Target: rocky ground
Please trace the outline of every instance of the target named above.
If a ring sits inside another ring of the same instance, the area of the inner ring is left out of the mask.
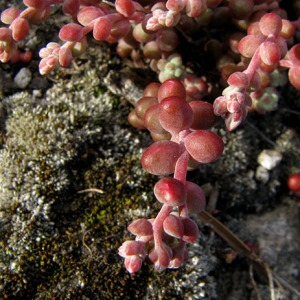
[[[40,27],[34,27],[31,36],[20,47],[33,49],[34,59],[28,64],[0,64],[0,254],[0,299],[225,299],[258,299],[256,289],[262,299],[270,299],[270,289],[261,270],[251,272],[252,262],[242,255],[238,255],[205,224],[195,217],[202,233],[198,241],[189,247],[190,259],[186,265],[178,269],[156,273],[147,262],[137,274],[130,275],[126,272],[122,260],[117,254],[117,249],[124,240],[131,238],[125,228],[134,218],[155,216],[160,206],[153,197],[152,188],[157,178],[144,172],[139,161],[142,152],[151,142],[148,133],[134,130],[127,122],[127,115],[147,84],[156,79],[155,74],[144,69],[136,69],[117,58],[112,45],[90,43],[89,51],[67,68],[57,70],[44,78],[38,74],[38,49],[56,36],[61,23],[67,20],[57,12],[55,16]],[[287,190],[286,181],[288,174],[300,170],[300,94],[288,85],[280,89],[281,97],[278,111],[264,115],[250,114],[245,123],[232,133],[227,132],[222,121],[213,128],[224,138],[225,150],[221,159],[189,174],[190,179],[209,188],[214,195],[218,192],[216,207],[220,212],[215,216],[244,241],[249,241],[274,272],[282,287],[275,284],[275,299],[299,299],[300,273],[299,200]],[[273,161],[278,158],[277,164],[268,170],[265,159],[257,161],[262,154],[270,154]],[[1,11],[9,1],[0,2]],[[236,257],[229,263],[228,257]]]

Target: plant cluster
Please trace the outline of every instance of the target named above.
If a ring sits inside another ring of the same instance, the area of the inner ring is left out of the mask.
[[[162,270],[166,268],[177,268],[187,259],[186,242],[194,242],[198,236],[198,228],[195,222],[189,217],[189,213],[200,213],[205,207],[205,196],[201,187],[194,183],[186,180],[186,171],[197,167],[202,163],[209,163],[215,160],[222,154],[224,146],[222,139],[216,134],[208,129],[216,122],[217,118],[213,113],[213,108],[211,104],[200,100],[196,100],[189,103],[186,100],[186,93],[184,85],[177,79],[170,79],[160,84],[151,84],[146,87],[143,97],[139,100],[129,119],[134,124],[140,125],[143,119],[145,127],[149,130],[156,141],[144,151],[141,160],[143,168],[150,173],[163,176],[173,174],[173,177],[163,177],[154,185],[154,193],[158,201],[162,203],[162,208],[154,220],[138,219],[128,226],[128,230],[136,236],[136,241],[126,241],[119,249],[119,254],[125,258],[125,266],[129,272],[134,272],[140,269],[143,260],[147,255],[154,264],[156,270]]]
[[[8,26],[0,28],[0,59],[3,63],[20,61],[27,62],[31,59],[32,54],[30,50],[20,51],[17,44],[28,36],[30,29],[30,23],[38,24],[49,18],[52,5],[60,4],[64,13],[70,17],[71,21],[60,29],[59,34],[62,44],[51,42],[39,51],[40,58],[39,71],[43,76],[59,66],[68,66],[74,58],[85,52],[88,46],[88,34],[92,34],[94,40],[116,43],[116,51],[122,58],[130,58],[136,67],[148,67],[157,73],[160,83],[152,82],[145,89],[143,96],[128,117],[130,123],[137,128],[149,130],[154,142],[142,155],[141,162],[144,169],[152,174],[163,176],[154,186],[154,193],[158,201],[162,203],[161,209],[155,219],[139,219],[130,224],[128,230],[136,236],[135,241],[126,241],[119,249],[119,254],[125,258],[125,266],[129,272],[135,272],[141,268],[143,260],[147,257],[153,262],[156,270],[179,267],[187,258],[186,243],[195,241],[198,236],[198,227],[190,217],[189,213],[199,213],[205,208],[205,197],[201,187],[186,180],[187,171],[196,168],[201,164],[213,162],[222,154],[224,146],[222,139],[210,129],[220,117],[224,118],[227,129],[231,131],[237,128],[246,118],[249,111],[256,111],[262,113],[276,109],[279,96],[276,87],[286,83],[285,69],[288,69],[288,79],[293,86],[300,90],[300,44],[296,44],[296,34],[300,26],[300,20],[290,21],[286,11],[280,7],[280,1],[242,0],[170,0],[166,1],[146,0],[117,0],[113,3],[100,0],[24,0],[25,9],[9,8],[2,12],[0,21]],[[194,47],[193,40],[198,34],[224,24],[224,20],[231,25],[225,39],[205,38],[204,47],[215,59],[216,69],[219,73],[218,80],[211,80],[204,70],[196,70],[188,64],[180,50],[183,40]],[[208,94],[215,98],[212,104],[202,100]],[[220,87],[224,90],[215,97],[216,87]],[[294,1],[294,8],[298,7],[298,1]]]

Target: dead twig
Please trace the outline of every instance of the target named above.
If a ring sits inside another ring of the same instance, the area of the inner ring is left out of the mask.
[[[83,193],[90,192],[94,192],[102,194],[104,193],[104,191],[100,189],[92,188],[88,188],[90,189],[86,189],[78,191],[77,193]]]

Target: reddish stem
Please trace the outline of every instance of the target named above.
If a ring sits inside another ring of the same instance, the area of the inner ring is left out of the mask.
[[[248,77],[249,78],[249,82],[251,81],[255,73],[259,66],[260,62],[260,45],[256,50],[247,68],[244,72]]]
[[[188,163],[189,159],[189,153],[185,150],[181,156],[179,158],[176,163],[175,167],[174,178],[179,180],[185,184],[187,172]]]
[[[172,210],[172,206],[167,206],[169,205],[164,204],[159,212],[156,217],[153,224],[153,234],[155,247],[162,247],[162,237],[163,223],[167,216],[169,216],[169,215]]]

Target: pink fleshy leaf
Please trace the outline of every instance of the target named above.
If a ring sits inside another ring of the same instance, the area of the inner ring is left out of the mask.
[[[1,28],[0,29],[0,41],[5,42],[9,42],[11,40],[12,36],[12,30],[8,28],[3,27]]]
[[[163,243],[162,247],[157,247],[155,248],[151,251],[150,252],[148,256],[150,261],[154,264],[154,268],[156,271],[160,271],[165,270],[168,266],[172,257],[172,252],[171,248],[164,244]]]
[[[185,6],[187,1],[185,0],[168,0],[166,4],[166,8],[169,10],[175,11],[179,11],[178,12],[184,9]]]
[[[227,101],[226,97],[222,96],[220,96],[216,98],[213,104],[214,112],[217,116],[221,116],[227,113],[228,112],[227,107]]]
[[[150,223],[149,220],[142,218],[137,220],[136,220],[130,224],[127,228],[132,234],[139,236],[147,236],[152,234],[153,232],[151,221]]]
[[[186,199],[186,192],[184,184],[179,180],[174,178],[168,177],[164,177],[157,182],[154,187],[154,193],[157,199],[162,203],[171,206],[179,206],[185,203]]]
[[[267,65],[273,65],[279,62],[281,56],[280,51],[278,45],[272,42],[265,41],[260,45],[260,49],[259,51],[261,60]]]
[[[131,25],[128,19],[122,18],[122,19],[112,23],[112,28],[110,32],[110,37],[115,40],[117,41],[122,38],[126,36],[129,33],[131,29]]]
[[[77,19],[80,24],[84,26],[86,26],[92,21],[102,16],[104,16],[104,13],[100,8],[92,6],[87,6],[89,7],[82,8],[77,15]]]
[[[297,89],[300,90],[300,67],[294,67],[290,68],[290,69],[288,73],[289,80],[292,85]]]
[[[105,16],[104,16],[97,19],[94,24],[93,35],[93,37],[97,40],[103,40],[107,39],[110,34],[112,28],[111,25],[111,21]]]
[[[241,72],[233,72],[228,78],[227,83],[232,86],[235,86],[239,88],[246,88],[249,84],[249,78],[245,73]]]
[[[201,12],[202,5],[202,1],[196,0],[187,0],[186,11],[187,15],[192,18],[197,17]]]
[[[31,11],[30,12],[28,15],[28,21],[35,24],[39,24],[44,21],[49,17],[51,10],[50,6],[47,6],[42,9],[34,8],[30,8]],[[22,14],[21,15],[22,17]]]
[[[184,232],[184,228],[181,220],[178,216],[171,214],[168,216],[167,216],[163,223],[163,228],[165,232],[169,235],[174,237],[180,239],[183,237]]]
[[[134,4],[132,0],[116,0],[115,5],[118,12],[126,17],[130,17],[135,12],[135,8]]]
[[[259,23],[260,29],[260,30],[265,36],[274,35],[279,35],[281,31],[282,27],[282,20],[280,16],[278,14],[274,13],[269,13],[262,16]]]
[[[141,162],[142,165],[145,170],[152,174],[159,175],[166,175],[170,174],[174,172],[176,163],[178,159],[183,152],[183,150],[180,145],[174,142],[170,141],[158,141],[151,145],[146,149],[142,155]]]
[[[248,111],[247,107],[245,105],[241,105],[240,108],[240,110],[234,113],[228,113],[225,118],[225,124],[227,128],[228,131],[232,131],[238,127],[245,119],[247,115]]]
[[[56,56],[52,55],[51,55],[46,58],[44,58],[40,61],[39,66],[39,71],[41,75],[44,75],[48,73],[54,69],[57,64],[57,62],[58,60]]]
[[[297,66],[298,68],[300,65],[300,44],[297,44],[295,45],[289,50],[288,55],[289,61],[291,61],[293,65]]]
[[[22,11],[20,9],[14,8],[9,8],[5,10],[1,13],[1,22],[3,22],[5,24],[10,24],[19,16]]]
[[[245,57],[250,58],[252,57],[259,46],[264,42],[265,38],[261,35],[247,35],[241,39],[238,45],[238,49],[241,54]]]
[[[129,273],[134,273],[140,270],[141,269],[143,260],[137,255],[135,255],[131,256],[125,257],[124,264],[126,268]]]
[[[146,255],[146,251],[144,247],[144,243],[139,241],[135,241],[131,240],[132,241],[126,241],[120,246],[118,250],[118,254],[123,257],[134,255],[139,255],[144,256]]]
[[[60,29],[59,36],[61,40],[66,41],[75,42],[80,40],[83,36],[83,28],[81,25],[74,23],[70,23],[65,25]]]
[[[80,5],[80,0],[64,0],[63,5],[63,11],[65,14],[73,16],[74,15],[78,12]]]
[[[198,130],[191,133],[186,137],[185,136],[184,142],[186,149],[194,160],[201,163],[209,163],[214,161],[220,157],[222,153],[224,148],[224,144],[220,136],[213,132],[208,130]]]
[[[193,242],[198,238],[199,234],[199,230],[197,225],[192,219],[188,218],[181,218],[184,227],[184,231],[183,240],[186,242]]]
[[[12,36],[15,41],[20,41],[25,39],[25,38],[29,33],[30,27],[29,29],[29,24],[27,20],[23,18],[16,18],[12,23],[10,27],[11,27],[12,31]]]
[[[205,209],[206,202],[206,198],[204,192],[200,186],[192,182],[188,181],[186,181],[185,186],[186,186],[187,194],[187,205],[189,212],[194,213],[199,213]]]
[[[233,100],[234,101],[228,101],[227,104],[227,109],[229,113],[235,113],[239,111],[240,111],[240,105],[237,101]]]
[[[64,67],[69,65],[73,57],[72,56],[71,50],[69,48],[65,47],[64,48],[60,48],[59,52],[58,56],[59,54],[59,61],[60,65]]]
[[[179,243],[179,245],[174,248],[172,248],[173,255],[168,267],[169,268],[178,268],[184,264],[188,258],[188,253],[185,247],[185,243],[183,242],[184,243]]]
[[[39,52],[39,56],[42,58],[46,58],[47,57],[57,51],[55,51],[55,50],[59,51],[60,47],[59,43],[51,42],[47,44],[47,47],[43,48],[41,48]]]

